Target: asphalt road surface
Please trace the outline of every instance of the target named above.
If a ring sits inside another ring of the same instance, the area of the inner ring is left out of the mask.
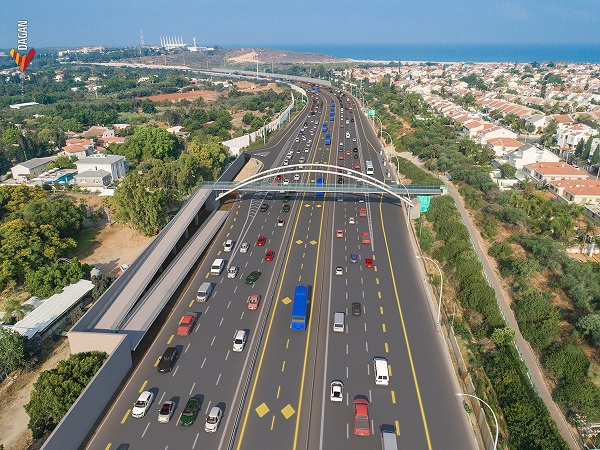
[[[239,197],[223,229],[215,239],[205,259],[142,361],[132,374],[88,445],[88,449],[302,449],[379,448],[380,427],[395,430],[399,449],[474,449],[473,438],[460,399],[453,394],[458,389],[441,336],[435,330],[435,320],[423,291],[413,247],[400,201],[378,195],[338,195],[286,192],[267,199],[264,193],[249,193]],[[286,158],[291,163],[320,162],[365,170],[366,161],[373,161],[375,177],[389,180],[380,152],[381,146],[366,117],[360,113],[354,100],[329,90],[309,95],[307,107],[265,147],[254,152],[267,168],[284,166]],[[291,330],[290,322],[295,285],[310,286],[309,318],[306,331]],[[371,436],[354,436],[353,400],[358,397],[369,401]],[[202,407],[194,425],[185,428],[178,424],[180,415],[189,397],[199,398]],[[152,391],[156,398],[145,417],[132,418],[131,407],[143,389]],[[240,268],[236,279],[210,275],[210,265],[217,256]],[[170,373],[157,373],[156,364],[167,346],[175,346],[181,354]],[[374,384],[373,357],[387,357],[390,378],[387,386]],[[189,336],[176,336],[177,324],[187,312],[197,312],[200,318]],[[225,411],[216,433],[204,432],[205,417],[214,405]],[[156,421],[161,404],[170,399],[178,405],[170,422],[165,424]],[[345,385],[342,403],[329,400],[330,381],[339,380]],[[215,285],[207,303],[195,302],[199,285],[207,280]],[[243,352],[232,352],[233,333],[246,329],[248,338]],[[333,312],[346,312],[345,332],[333,332]],[[248,310],[246,301],[250,294],[261,294],[262,300],[257,310]],[[245,277],[256,269],[263,274],[254,284],[245,284]],[[332,145],[326,145],[321,123],[327,122]],[[351,315],[351,302],[361,302],[361,316]],[[227,238],[236,242],[232,252],[223,252],[223,243]],[[316,174],[300,174],[299,182],[315,182]],[[278,183],[286,190],[285,179],[292,183],[294,174],[287,174]],[[267,250],[274,251],[274,261],[264,260]],[[362,232],[368,232],[371,243],[362,243]],[[327,183],[337,183],[336,175],[327,175]],[[249,243],[249,251],[240,253],[241,243]],[[266,238],[265,246],[256,245],[260,235]],[[334,103],[334,121],[329,120],[332,99]],[[361,206],[367,209],[366,217],[358,217]],[[365,258],[373,258],[373,267],[366,267]],[[343,267],[343,275],[334,275],[337,266]],[[309,109],[320,104],[313,117]],[[262,204],[268,204],[268,211],[259,211]],[[359,256],[352,264],[350,254]],[[291,211],[281,211],[287,203]]]

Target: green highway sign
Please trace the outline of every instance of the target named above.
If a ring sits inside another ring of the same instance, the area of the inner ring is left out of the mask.
[[[369,110],[369,117],[374,117],[375,115],[375,110]]]

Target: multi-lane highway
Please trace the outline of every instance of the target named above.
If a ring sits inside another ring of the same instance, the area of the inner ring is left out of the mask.
[[[162,449],[297,449],[379,448],[379,427],[395,430],[399,449],[473,449],[473,438],[459,399],[454,394],[458,389],[442,339],[438,333],[420,283],[415,254],[402,208],[397,200],[377,195],[319,195],[287,192],[272,197],[260,193],[238,196],[229,218],[166,323],[113,404],[88,445],[89,449],[141,448]],[[373,162],[375,178],[385,179],[377,138],[355,101],[331,90],[310,94],[307,106],[268,146],[255,152],[266,168],[309,162],[364,169],[368,160]],[[296,285],[310,286],[309,318],[306,331],[291,330],[290,323],[294,291]],[[358,397],[369,400],[370,436],[355,436],[353,400]],[[199,417],[190,428],[179,425],[179,418],[189,397],[200,399]],[[143,418],[131,417],[133,404],[144,389],[152,392],[156,398]],[[165,348],[175,346],[180,355],[171,372],[159,373],[156,367]],[[209,275],[214,258],[222,258],[240,270],[235,278]],[[386,357],[389,369],[389,385],[375,385],[373,357]],[[224,411],[221,423],[216,433],[204,432],[205,417],[214,405]],[[188,312],[198,312],[198,321],[189,336],[176,335],[179,320]],[[159,424],[157,418],[161,405],[171,399],[177,406],[171,422]],[[288,182],[315,182],[315,174],[287,174],[278,182],[284,191]],[[196,302],[196,293],[202,282],[213,282],[215,288],[206,303]],[[247,330],[248,341],[241,352],[233,352],[232,341],[236,330]],[[345,385],[341,403],[329,399],[330,382],[338,379]],[[333,313],[346,312],[344,332],[333,332]],[[249,310],[246,301],[251,294],[261,294],[261,302],[256,310]],[[254,284],[245,284],[245,278],[256,269],[263,274]],[[224,252],[223,243],[228,239],[234,240],[233,252]],[[352,315],[351,303],[360,302],[360,315]],[[339,175],[327,175],[326,183],[339,183]],[[264,259],[268,250],[275,252],[272,262]],[[369,232],[370,243],[363,243],[363,232]],[[258,245],[259,236],[266,237],[266,245]],[[240,251],[243,243],[250,244],[247,252]],[[331,145],[325,145],[326,134],[330,134]],[[322,123],[328,123],[328,132],[322,132]],[[367,267],[366,258],[373,259],[372,267]],[[329,120],[332,101],[335,115]]]

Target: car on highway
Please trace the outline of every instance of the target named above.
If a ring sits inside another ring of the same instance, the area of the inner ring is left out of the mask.
[[[351,312],[353,316],[360,316],[362,313],[362,307],[361,303],[357,302],[352,302],[351,307]]]
[[[234,336],[232,350],[235,352],[241,352],[244,348],[247,338],[247,334],[245,330],[236,330]]]
[[[257,246],[264,246],[266,243],[266,237],[261,235],[260,237],[259,235],[257,242]]]
[[[337,266],[335,271],[335,275],[337,276],[341,276],[344,275],[344,271],[343,267],[339,266]]]
[[[278,174],[275,179],[275,181],[281,181],[282,177],[282,175],[280,174]],[[291,154],[288,155],[291,157]],[[268,195],[267,193],[267,197],[268,199]],[[270,191],[269,193],[271,193]]]
[[[282,219],[279,219],[277,222],[277,227],[283,227],[285,223],[286,222]]]
[[[189,426],[193,425],[198,415],[200,408],[200,400],[194,397],[188,398],[188,400],[183,411],[179,420],[179,424],[183,426]]]
[[[344,236],[344,231],[341,229],[337,229],[336,232],[336,238],[343,238]]]
[[[355,162],[354,166],[354,170],[360,170],[361,168],[361,167],[359,162]]]
[[[291,196],[287,195],[283,197],[282,202],[285,203],[289,202],[290,198],[290,197]]]
[[[137,400],[134,404],[131,413],[132,417],[136,418],[140,418],[145,416],[152,403],[154,398],[154,394],[149,391],[143,391],[139,396]]]
[[[189,313],[183,316],[179,323],[177,330],[177,335],[182,336],[188,336],[190,333],[198,317],[198,313]]]
[[[371,258],[365,258],[365,267],[370,268],[374,267],[373,266],[373,259]]]
[[[305,157],[300,157],[299,159],[299,163],[304,163],[306,161]]]
[[[355,218],[353,217],[349,217],[348,222],[348,224],[355,224],[356,222],[355,223]]]
[[[175,409],[175,402],[171,401],[168,401],[164,402],[160,409],[158,416],[158,422],[161,423],[168,423],[172,417],[173,414]]]
[[[370,244],[371,242],[370,236],[369,232],[362,232],[361,237],[361,243],[364,244]]]
[[[356,254],[351,254],[350,257],[350,262],[353,263],[357,263],[358,261],[358,255]]]
[[[170,372],[174,365],[178,356],[178,351],[176,347],[167,347],[160,359],[159,364],[158,362],[157,368],[158,372],[163,373]]]
[[[354,142],[356,142],[356,137],[353,137],[352,140]]]
[[[284,186],[285,185],[289,185],[289,179],[285,178],[283,181]]]
[[[344,160],[344,155],[343,153],[339,153],[338,158],[340,160]]]
[[[353,150],[354,153],[357,153],[358,152],[358,148],[356,147],[354,147]]]
[[[229,240],[226,240],[223,246],[223,248],[225,252],[231,252],[233,248],[233,244],[234,245],[232,240],[228,239]]]
[[[268,250],[265,255],[265,261],[273,261],[274,257],[274,252],[272,250]]]
[[[336,380],[335,380],[330,383],[330,401],[335,402],[342,402],[343,400],[343,390],[344,386],[342,381]]]
[[[285,159],[284,161],[283,159],[283,165],[286,166],[289,164],[289,160]]]
[[[359,203],[363,203],[365,202],[364,197],[359,197],[358,200]]]
[[[298,174],[294,174],[294,178],[293,176],[294,181],[299,181],[300,179],[300,175]]]
[[[359,210],[359,217],[367,217],[367,213],[366,208],[362,207]]]
[[[253,271],[247,276],[245,280],[245,284],[252,284],[256,282],[260,277],[262,273],[259,271]]]
[[[281,211],[284,212],[289,212],[290,210],[290,206],[286,204],[285,206],[284,204]]]
[[[354,154],[353,157],[354,159],[358,159],[358,154]]]
[[[222,411],[219,407],[215,406],[211,408],[211,409],[206,419],[205,426],[204,428],[205,432],[216,432],[219,426],[220,422],[222,418]]]
[[[249,250],[250,246],[248,243],[243,243],[240,247],[240,251],[241,253],[245,253]]]
[[[266,212],[268,210],[269,206],[268,204],[264,203],[262,204],[261,204],[260,208],[259,208],[261,212]]]
[[[236,277],[239,270],[237,266],[230,266],[228,270],[227,271],[227,278],[234,278]]]
[[[356,398],[354,401],[354,434],[359,435],[370,436],[370,423],[368,411],[368,401],[363,398]]]
[[[247,304],[247,306],[249,310],[256,310],[258,307],[260,303],[261,299],[261,295],[259,294],[253,294],[248,297]]]

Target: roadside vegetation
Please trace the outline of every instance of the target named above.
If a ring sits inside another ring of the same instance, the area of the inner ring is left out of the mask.
[[[600,422],[600,391],[598,373],[600,336],[600,264],[567,257],[566,248],[580,246],[597,238],[597,230],[577,205],[560,204],[527,182],[509,191],[501,191],[488,175],[492,171],[490,150],[459,136],[459,128],[448,119],[432,114],[419,94],[396,91],[387,80],[368,87],[367,101],[376,111],[398,151],[409,151],[423,161],[425,167],[435,173],[447,173],[458,187],[475,220],[488,248],[509,288],[514,312],[523,336],[531,343],[544,367],[555,400],[574,425],[577,417],[586,416],[588,422]],[[416,225],[423,250],[439,261],[450,281],[460,308],[454,323],[455,332],[465,343],[478,395],[488,399],[501,411],[505,428],[502,435],[509,448],[529,449],[540,448],[566,448],[543,403],[533,389],[496,302],[494,292],[486,281],[466,230],[450,196],[432,199],[429,211]],[[416,166],[404,160],[400,165],[399,171],[415,182]],[[504,176],[513,177],[512,168],[500,169]]]

